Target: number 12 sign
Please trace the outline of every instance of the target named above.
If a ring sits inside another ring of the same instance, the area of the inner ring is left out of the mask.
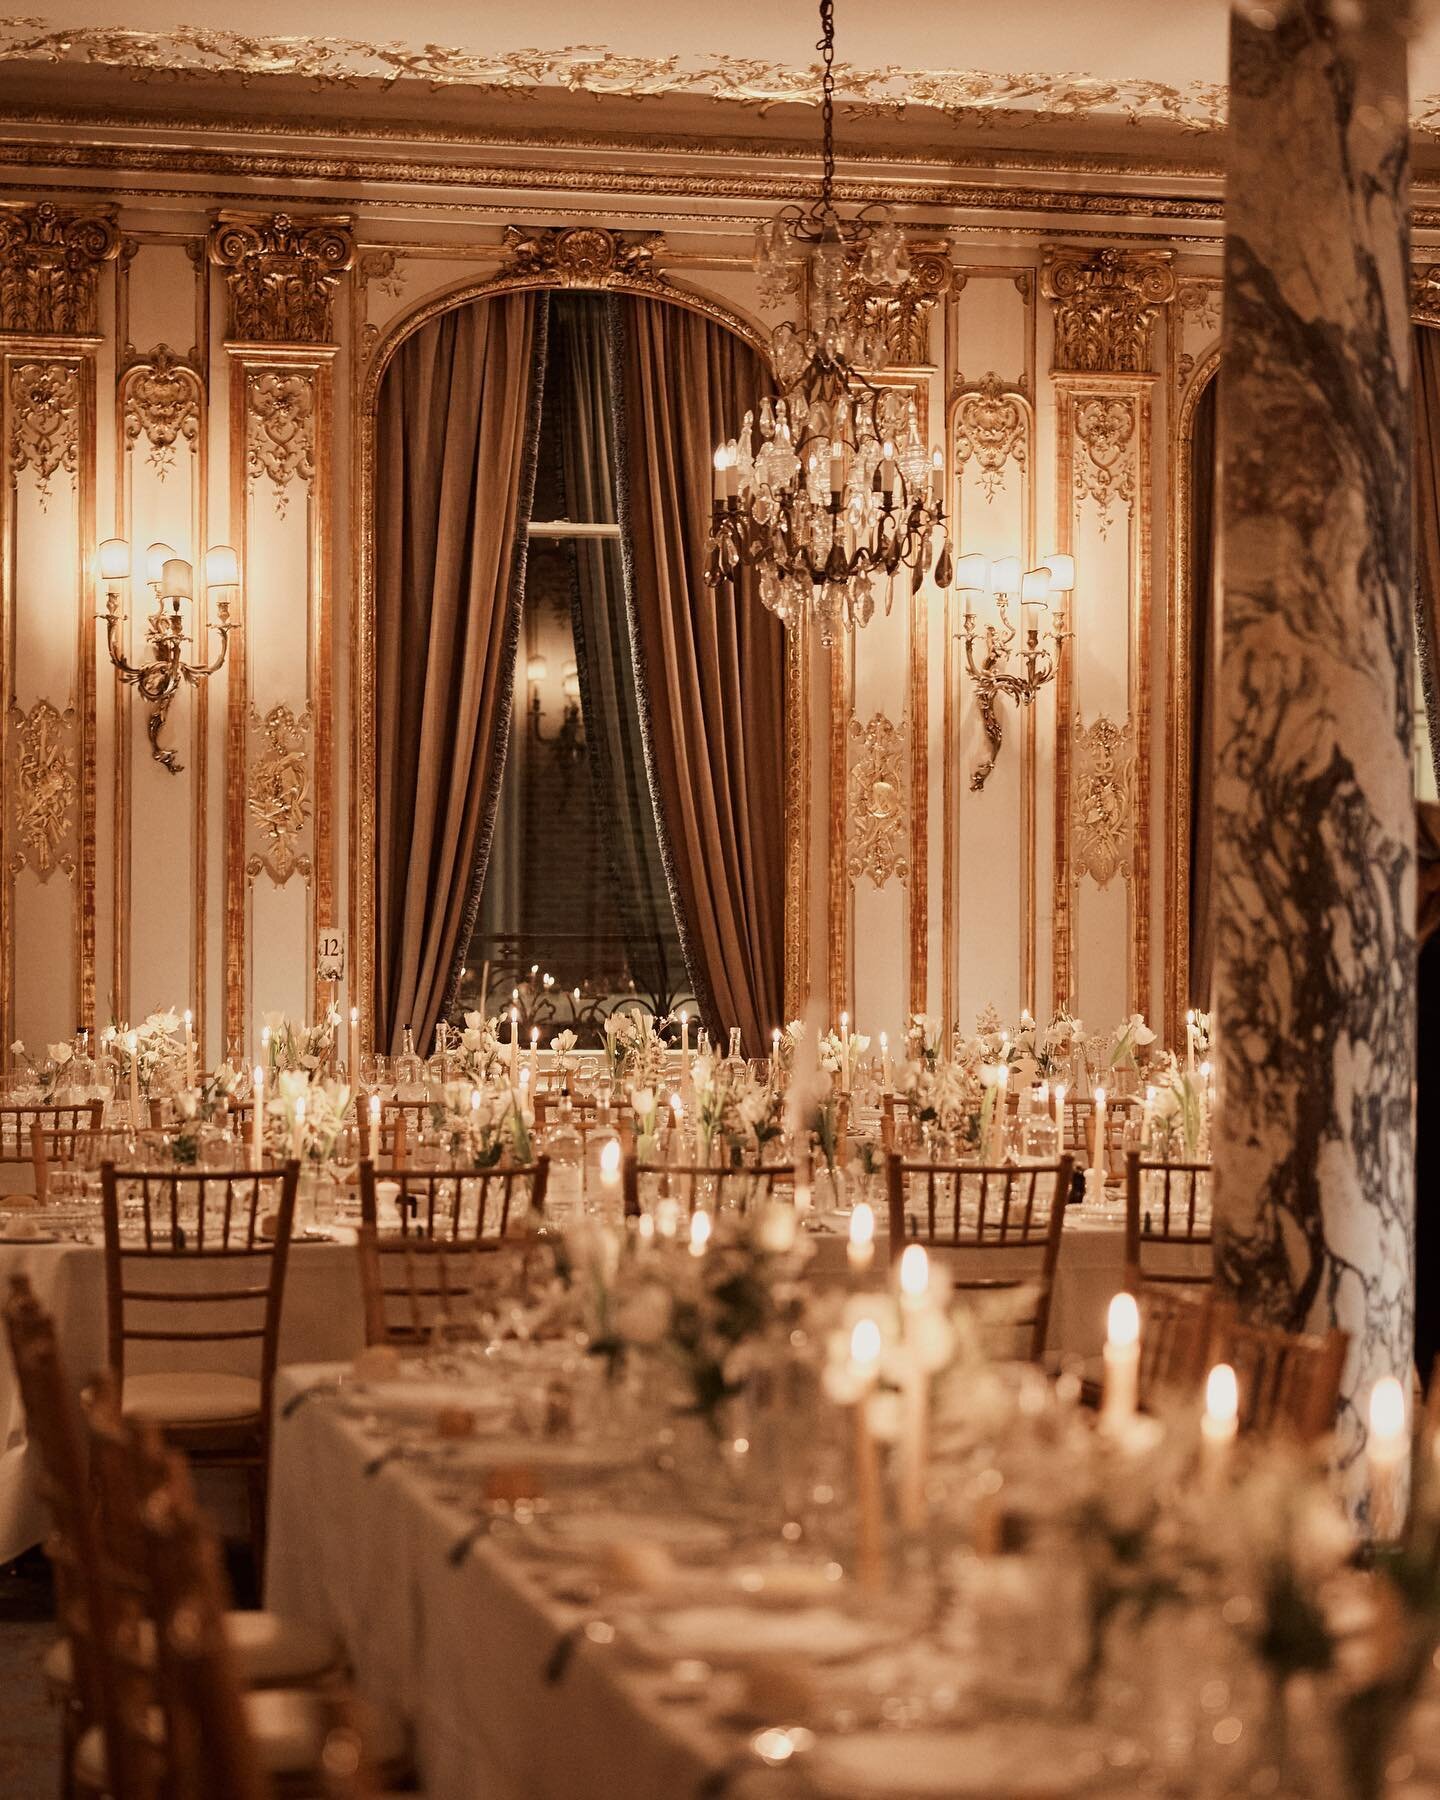
[[[343,929],[329,927],[321,929],[318,936],[317,955],[317,980],[341,982],[345,977],[346,954],[346,934]]]

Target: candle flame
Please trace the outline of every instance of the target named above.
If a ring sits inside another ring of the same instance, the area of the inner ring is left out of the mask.
[[[1234,1368],[1225,1362],[1213,1366],[1207,1377],[1205,1407],[1207,1417],[1218,1424],[1232,1424],[1238,1417],[1238,1385]]]
[[[906,1299],[916,1301],[924,1297],[928,1289],[930,1279],[927,1254],[923,1246],[913,1242],[903,1252],[899,1268],[899,1281],[901,1290]]]
[[[1369,1410],[1369,1427],[1372,1438],[1399,1438],[1406,1432],[1406,1404],[1404,1391],[1399,1381],[1394,1376],[1385,1376],[1376,1382],[1371,1392]]]
[[[702,1256],[705,1252],[712,1233],[712,1223],[709,1214],[703,1208],[696,1210],[691,1219],[689,1245],[690,1253],[697,1257]]]
[[[1125,1347],[1138,1343],[1140,1332],[1140,1321],[1137,1303],[1133,1295],[1122,1291],[1111,1299],[1108,1313],[1107,1340],[1112,1346]]]
[[[621,1162],[621,1147],[618,1139],[611,1138],[603,1145],[600,1154],[599,1163],[602,1180],[611,1186],[619,1177]]]
[[[868,1246],[872,1244],[875,1236],[876,1225],[874,1211],[867,1202],[862,1201],[857,1203],[852,1211],[849,1228],[849,1243],[858,1246]]]
[[[853,1327],[851,1338],[851,1358],[854,1363],[865,1368],[873,1367],[880,1359],[882,1348],[882,1338],[878,1323],[873,1318],[860,1318]]]

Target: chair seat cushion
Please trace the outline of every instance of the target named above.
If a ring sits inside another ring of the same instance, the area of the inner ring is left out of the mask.
[[[263,1774],[273,1779],[295,1777],[319,1769],[321,1756],[333,1719],[333,1709],[323,1696],[302,1690],[270,1689],[245,1694],[245,1716]],[[402,1771],[407,1764],[407,1743],[404,1725],[393,1711],[366,1703],[365,1712],[365,1749],[372,1764],[386,1776]],[[105,1745],[100,1727],[91,1727],[80,1737],[72,1766],[77,1784],[90,1791],[103,1792],[106,1785]]]
[[[175,1371],[127,1376],[123,1384],[122,1411],[126,1418],[144,1418],[158,1424],[189,1425],[230,1423],[259,1417],[261,1409],[261,1384],[252,1377],[224,1373]]]
[[[342,1651],[338,1640],[324,1630],[297,1619],[264,1610],[242,1610],[226,1613],[225,1628],[241,1683],[249,1688],[301,1685],[332,1673],[342,1665]],[[60,1639],[50,1646],[41,1662],[44,1677],[52,1693],[68,1693],[74,1682],[73,1657],[68,1639]],[[153,1662],[153,1631],[142,1623],[141,1655],[147,1664]]]

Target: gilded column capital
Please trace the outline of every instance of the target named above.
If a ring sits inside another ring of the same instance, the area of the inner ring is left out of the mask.
[[[354,263],[353,221],[349,215],[303,215],[222,210],[215,216],[208,239],[208,259],[224,271],[228,300],[227,337],[236,342],[312,345],[328,344],[332,338],[332,303],[341,277]]]
[[[0,332],[29,335],[92,336],[98,328],[97,286],[99,267],[119,254],[120,242],[114,205],[62,206],[48,201],[35,204],[0,201]]]
[[[849,323],[862,340],[875,339],[880,349],[879,366],[926,367],[934,362],[929,344],[931,315],[939,301],[955,285],[955,273],[943,245],[909,245],[910,271],[902,282],[892,285],[869,285],[860,280],[860,256],[850,258],[852,281]]]
[[[1176,283],[1171,251],[1047,246],[1041,272],[1041,292],[1055,306],[1052,372],[1144,374],[1153,372],[1153,327],[1161,309],[1175,297]]]

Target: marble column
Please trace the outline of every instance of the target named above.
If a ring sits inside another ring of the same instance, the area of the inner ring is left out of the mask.
[[[1339,1421],[1342,1459],[1352,1466],[1364,1446],[1364,1413],[1374,1379],[1410,1369],[1413,1303],[1414,841],[1410,724],[1413,641],[1407,228],[1408,116],[1403,0],[1240,0],[1232,24],[1220,437],[1222,466],[1223,605],[1214,816],[1220,1118],[1215,1151],[1219,1280],[1247,1317],[1295,1329],[1340,1326],[1352,1335]]]

